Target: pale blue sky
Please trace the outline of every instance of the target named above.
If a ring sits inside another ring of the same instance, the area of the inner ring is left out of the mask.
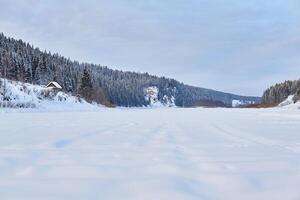
[[[271,84],[288,79],[300,79],[300,0],[147,0],[55,0],[0,0],[0,31],[9,36],[27,41],[41,48],[57,52],[72,59],[84,62],[91,62],[108,66],[115,69],[143,72],[175,78],[188,84],[246,95],[261,95],[264,89]]]

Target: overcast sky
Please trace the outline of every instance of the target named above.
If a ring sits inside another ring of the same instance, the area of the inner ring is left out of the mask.
[[[294,0],[80,0],[0,0],[0,31],[9,36],[27,41],[38,47],[59,53],[74,60],[96,63],[116,69],[144,72],[174,78],[188,84],[246,95],[261,95],[264,89],[271,84],[288,79],[300,79],[300,0]]]

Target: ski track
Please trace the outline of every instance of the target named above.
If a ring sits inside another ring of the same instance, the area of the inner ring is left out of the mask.
[[[85,199],[126,200],[151,200],[155,199],[170,200],[221,200],[225,199],[262,200],[300,200],[300,168],[300,110],[267,109],[172,109],[104,109],[98,112],[0,113],[0,200],[63,200],[68,199],[81,200]]]

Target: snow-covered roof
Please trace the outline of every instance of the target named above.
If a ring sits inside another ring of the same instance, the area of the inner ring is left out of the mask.
[[[61,89],[63,88],[56,82],[54,81],[52,82],[50,82],[47,86],[47,87],[51,87],[51,85],[54,85],[56,88]]]

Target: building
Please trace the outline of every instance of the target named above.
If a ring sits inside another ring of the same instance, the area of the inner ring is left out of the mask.
[[[61,91],[63,89],[61,85],[60,85],[56,82],[52,81],[54,82],[50,82],[46,87],[46,88],[51,89],[57,90]]]

